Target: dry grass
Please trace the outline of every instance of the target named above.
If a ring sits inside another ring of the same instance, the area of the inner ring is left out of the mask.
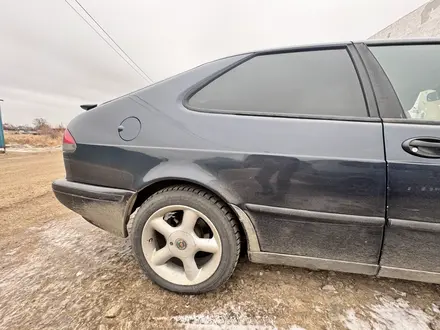
[[[5,132],[5,142],[7,146],[18,145],[22,146],[26,145],[34,147],[53,147],[62,145],[62,141],[63,131],[55,131],[50,134],[39,135],[25,134],[16,134],[8,132]]]

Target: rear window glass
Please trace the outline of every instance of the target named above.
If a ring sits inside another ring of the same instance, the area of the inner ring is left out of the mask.
[[[370,49],[384,70],[393,86],[405,112],[407,118],[415,119],[436,120],[440,120],[440,45],[402,45],[400,46],[372,46]]]
[[[222,75],[194,94],[188,101],[189,106],[201,110],[220,112],[228,112],[264,114],[343,116],[366,117],[367,113],[364,97],[355,68],[346,49],[334,49],[328,50],[293,52],[257,56],[243,63]]]

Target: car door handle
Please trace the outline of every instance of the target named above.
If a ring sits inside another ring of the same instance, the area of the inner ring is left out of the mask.
[[[418,137],[416,138],[412,138],[407,140],[402,143],[402,148],[407,152],[415,156],[426,158],[440,158],[440,138],[432,137]]]

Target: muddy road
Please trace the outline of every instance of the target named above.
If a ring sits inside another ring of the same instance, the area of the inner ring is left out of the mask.
[[[241,260],[232,278],[221,290],[203,296],[181,296],[164,291],[151,283],[141,272],[132,255],[128,240],[115,237],[94,227],[57,203],[50,190],[50,181],[64,175],[61,152],[52,153],[0,155],[0,329],[164,329],[173,328],[196,329],[410,329],[440,329],[440,286],[428,284],[322,271],[312,271],[288,267],[257,265]]]

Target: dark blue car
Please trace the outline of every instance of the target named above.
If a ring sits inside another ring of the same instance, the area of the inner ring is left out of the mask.
[[[143,270],[155,282],[168,290],[184,293],[200,293],[215,289],[227,281],[231,275],[243,250],[252,262],[288,265],[440,283],[440,40],[417,40],[328,44],[253,52],[229,57],[205,64],[166,80],[103,104],[82,106],[87,110],[72,121],[65,133],[63,146],[66,178],[53,182],[53,189],[59,201],[96,226],[122,237],[128,236],[127,225],[131,214],[136,213],[130,234],[134,252]]]

